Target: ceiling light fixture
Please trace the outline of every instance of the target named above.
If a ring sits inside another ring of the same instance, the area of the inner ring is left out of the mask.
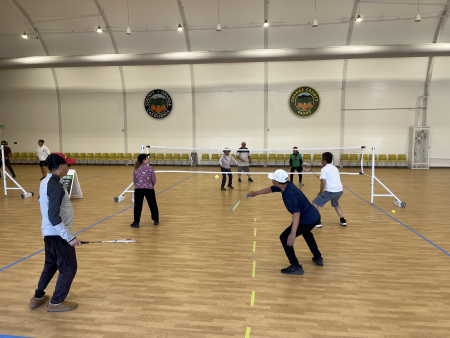
[[[25,31],[21,36],[23,39],[28,39],[28,36]]]
[[[361,4],[360,2],[359,4],[359,9],[357,19],[356,17],[355,22],[362,22],[363,20],[360,14]]]
[[[263,24],[264,27],[268,27],[269,25],[268,21],[266,19]]]
[[[318,20],[316,18],[316,0],[315,1],[315,17],[313,21],[312,27],[317,27],[318,25]]]
[[[99,23],[100,11],[98,13],[98,26],[96,30],[96,32],[100,33],[104,32],[103,31]]]
[[[216,31],[220,32],[222,29],[220,23],[219,8],[220,10],[220,0],[218,0],[218,23],[216,29]]]
[[[128,25],[126,30],[126,34],[129,35],[133,34],[132,33],[129,23],[129,7],[128,0],[127,0],[127,4],[128,20]]]
[[[182,25],[180,23],[177,27],[178,32],[179,31],[182,31],[183,29]]]
[[[420,22],[421,20],[421,16],[419,12],[419,7],[420,3],[419,5],[419,0],[418,1],[418,6],[417,13],[415,18],[415,22]]]

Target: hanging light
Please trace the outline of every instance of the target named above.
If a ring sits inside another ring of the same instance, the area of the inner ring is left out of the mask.
[[[100,10],[98,13],[98,26],[96,30],[96,32],[100,33],[104,32],[103,31],[99,23]]]
[[[220,3],[220,0],[218,0],[218,23],[216,29],[216,31],[220,32],[222,29],[220,23],[219,9],[220,5],[219,7]]]
[[[415,22],[420,22],[421,20],[421,16],[419,12],[419,0],[418,1],[418,8],[417,13],[415,18]]]
[[[355,20],[357,22],[362,22],[363,20],[361,16],[360,15],[359,13],[357,17]]]
[[[266,19],[263,24],[264,27],[268,27],[269,25],[268,21]]]
[[[182,31],[183,29],[182,25],[180,23],[177,27],[178,32],[179,31]]]
[[[128,26],[126,30],[126,34],[129,35],[133,34],[132,33],[129,23],[129,9],[128,0],[127,0],[127,4],[128,20]]]
[[[315,1],[315,17],[313,21],[312,27],[317,27],[318,25],[318,20],[316,18],[316,0]]]
[[[96,32],[101,33],[103,32],[102,28],[99,26],[101,25],[99,25],[96,30]]]
[[[25,31],[21,36],[23,39],[28,39],[28,36]]]

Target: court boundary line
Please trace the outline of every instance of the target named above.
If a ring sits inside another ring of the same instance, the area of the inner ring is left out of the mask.
[[[446,251],[422,235],[410,227],[405,224],[401,222],[397,219],[378,207],[374,204],[372,204],[345,186],[342,186],[346,189],[359,198],[364,201],[368,204],[374,207],[383,213],[403,226],[407,229],[411,231],[441,251],[450,257],[450,253]]]
[[[89,229],[94,226],[103,222],[117,215],[122,213],[131,208],[134,207],[134,203],[133,205],[126,208],[121,211],[109,216],[102,220],[79,231],[74,235],[76,235]],[[44,251],[46,249],[41,249],[41,250],[32,254],[13,263],[0,269],[0,273],[8,268],[13,266],[23,261],[40,253]],[[172,186],[161,191],[156,194],[157,195],[158,195],[176,186],[186,180],[194,176],[195,175],[192,175],[180,181]]]

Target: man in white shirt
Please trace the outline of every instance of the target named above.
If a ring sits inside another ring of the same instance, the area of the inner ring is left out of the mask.
[[[237,165],[238,164],[234,158],[230,154],[230,149],[228,148],[224,148],[223,152],[225,153],[220,157],[219,162],[221,169],[221,170],[223,176],[222,181],[221,190],[226,190],[225,186],[227,173],[228,173],[228,188],[233,189],[235,188],[232,185],[232,181],[231,166],[230,168],[231,162],[233,162]]]
[[[331,204],[335,209],[340,218],[340,223],[342,226],[346,226],[346,221],[344,217],[341,209],[338,202],[343,193],[343,186],[341,182],[340,177],[339,170],[332,164],[333,156],[330,152],[326,152],[322,154],[322,165],[324,166],[321,170],[320,182],[321,181],[320,187],[320,191],[317,197],[313,200],[313,204],[319,211],[319,207],[323,207],[328,201],[331,201]],[[316,227],[323,227],[319,223]]]
[[[50,151],[49,150],[44,144],[44,140],[39,140],[38,143],[39,147],[37,149],[37,158],[35,162],[35,164],[39,162],[42,175],[42,178],[39,180],[43,180],[46,176],[46,170],[47,164],[45,160],[50,155]]]
[[[243,172],[247,172],[248,180],[249,182],[253,182],[253,181],[250,176],[249,171],[249,165],[251,162],[250,152],[249,151],[247,147],[246,149],[246,142],[242,142],[241,144],[241,148],[237,151],[237,155],[236,157],[238,160],[238,172]],[[239,173],[238,176],[238,182],[242,182],[241,179],[241,174]]]

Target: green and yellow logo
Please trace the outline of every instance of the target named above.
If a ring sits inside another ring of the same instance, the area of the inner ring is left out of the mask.
[[[320,105],[320,99],[319,95],[316,90],[310,87],[304,86],[298,88],[292,92],[291,96],[290,94],[289,105],[291,110],[296,116],[303,117],[307,117],[313,115],[318,109]]]

